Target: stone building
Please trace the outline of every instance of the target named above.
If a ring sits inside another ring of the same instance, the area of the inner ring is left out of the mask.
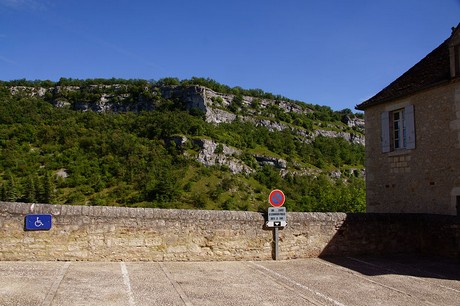
[[[451,36],[419,62],[397,79],[370,99],[356,106],[357,110],[365,110],[367,212],[390,213],[424,213],[460,215],[460,23],[452,32]]]

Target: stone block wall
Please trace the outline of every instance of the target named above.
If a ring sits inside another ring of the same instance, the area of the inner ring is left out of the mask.
[[[100,261],[204,261],[227,260],[272,260],[273,231],[264,227],[264,215],[256,212],[187,210],[83,206],[13,203],[0,202],[0,260],[77,260]],[[371,254],[422,253],[449,256],[459,258],[460,250],[459,219],[443,216],[433,221],[431,216],[327,213],[287,213],[287,228],[279,231],[279,259]],[[25,215],[30,214],[51,214],[53,218],[52,228],[48,231],[24,231]]]

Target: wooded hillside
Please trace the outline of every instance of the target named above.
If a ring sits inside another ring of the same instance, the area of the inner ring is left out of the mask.
[[[271,94],[258,89],[231,88],[209,79],[194,78],[180,81],[174,77],[157,81],[110,79],[82,80],[62,79],[58,82],[21,80],[0,83],[0,200],[83,205],[111,205],[144,207],[219,209],[264,211],[268,204],[267,196],[272,188],[282,189],[286,193],[288,211],[365,211],[364,170],[364,142],[362,118],[347,109],[337,112],[325,106],[311,105]]]

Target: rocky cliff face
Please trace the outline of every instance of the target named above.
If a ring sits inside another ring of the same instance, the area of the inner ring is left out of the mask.
[[[293,123],[285,122],[277,118],[277,114],[294,114],[307,116],[315,112],[302,103],[257,98],[249,96],[238,96],[231,94],[219,93],[202,86],[174,86],[146,87],[139,91],[130,91],[129,85],[91,85],[86,87],[70,86],[56,86],[48,88],[36,87],[15,86],[10,88],[11,94],[33,96],[43,98],[57,107],[68,107],[81,111],[110,112],[136,112],[154,110],[160,98],[175,101],[188,110],[197,110],[203,113],[206,121],[215,124],[230,123],[236,120],[252,123],[256,126],[261,126],[270,131],[279,131],[288,130],[298,135],[298,140],[308,144],[318,136],[334,138],[340,137],[352,143],[364,145],[364,120],[358,118],[346,117],[343,124],[328,124],[320,123],[315,127],[308,129]],[[194,159],[207,166],[221,165],[228,167],[233,173],[249,173],[256,171],[237,158],[242,152],[212,140],[202,139],[190,140],[184,137],[178,137],[171,140],[178,146],[183,146],[190,141],[201,149]],[[289,173],[286,160],[257,154],[252,157],[261,165],[270,165],[277,168],[283,173]]]
[[[365,141],[364,134],[364,120],[347,116],[345,120],[346,125],[325,129],[317,128],[312,132],[270,118],[270,113],[263,118],[259,117],[272,108],[285,113],[308,114],[313,113],[314,111],[298,103],[265,99],[260,99],[248,96],[243,96],[239,107],[240,113],[236,114],[229,109],[236,95],[218,93],[208,88],[200,86],[179,86],[145,87],[144,92],[136,94],[130,93],[126,85],[94,85],[84,88],[73,86],[57,86],[48,88],[38,87],[15,86],[10,88],[11,93],[17,95],[24,94],[29,96],[46,97],[57,107],[71,107],[77,110],[85,111],[90,110],[98,112],[120,112],[152,110],[157,106],[155,96],[160,95],[164,98],[180,100],[187,110],[196,109],[204,113],[207,122],[216,124],[232,122],[237,119],[254,123],[257,126],[264,126],[270,131],[281,131],[287,129],[293,131],[303,138],[306,143],[320,135],[326,137],[341,137],[350,142],[364,145]],[[72,100],[73,93],[83,91],[88,92],[88,98]],[[346,127],[354,127],[356,132],[345,131]]]
[[[196,160],[206,166],[214,166],[218,165],[222,166],[226,166],[234,173],[244,173],[248,174],[254,172],[254,169],[252,169],[246,165],[240,160],[235,157],[241,155],[241,151],[237,149],[206,139],[196,139],[192,141],[202,149],[196,157]]]
[[[303,107],[293,102],[259,99],[257,106],[254,105],[255,98],[247,96],[243,96],[242,104],[241,108],[245,109],[244,113],[238,116],[229,110],[235,95],[217,93],[207,88],[199,86],[194,86],[186,87],[179,86],[175,87],[162,88],[161,93],[163,97],[169,99],[174,98],[179,99],[185,102],[188,109],[196,108],[204,112],[206,117],[207,122],[218,124],[232,122],[238,118],[239,120],[251,122],[257,126],[261,126],[265,127],[270,131],[281,131],[288,129],[298,134],[305,142],[309,142],[319,135],[326,137],[341,137],[352,143],[365,145],[364,130],[364,119],[347,117],[347,127],[356,127],[358,132],[340,131],[340,128],[344,129],[345,127],[339,127],[334,130],[330,128],[326,130],[320,129],[316,129],[312,132],[308,132],[304,129],[300,128],[267,118],[262,119],[258,116],[270,107],[274,107],[285,113],[289,113],[308,114],[314,111]]]

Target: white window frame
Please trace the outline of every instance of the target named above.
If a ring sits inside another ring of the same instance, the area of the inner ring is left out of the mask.
[[[406,126],[405,113],[404,109],[399,109],[394,111],[390,112],[391,127],[391,148],[394,150],[406,148]]]
[[[403,108],[397,108],[390,111],[381,112],[381,143],[382,153],[384,153],[401,150],[408,150],[415,149],[415,133],[414,110],[414,105],[408,105]]]

